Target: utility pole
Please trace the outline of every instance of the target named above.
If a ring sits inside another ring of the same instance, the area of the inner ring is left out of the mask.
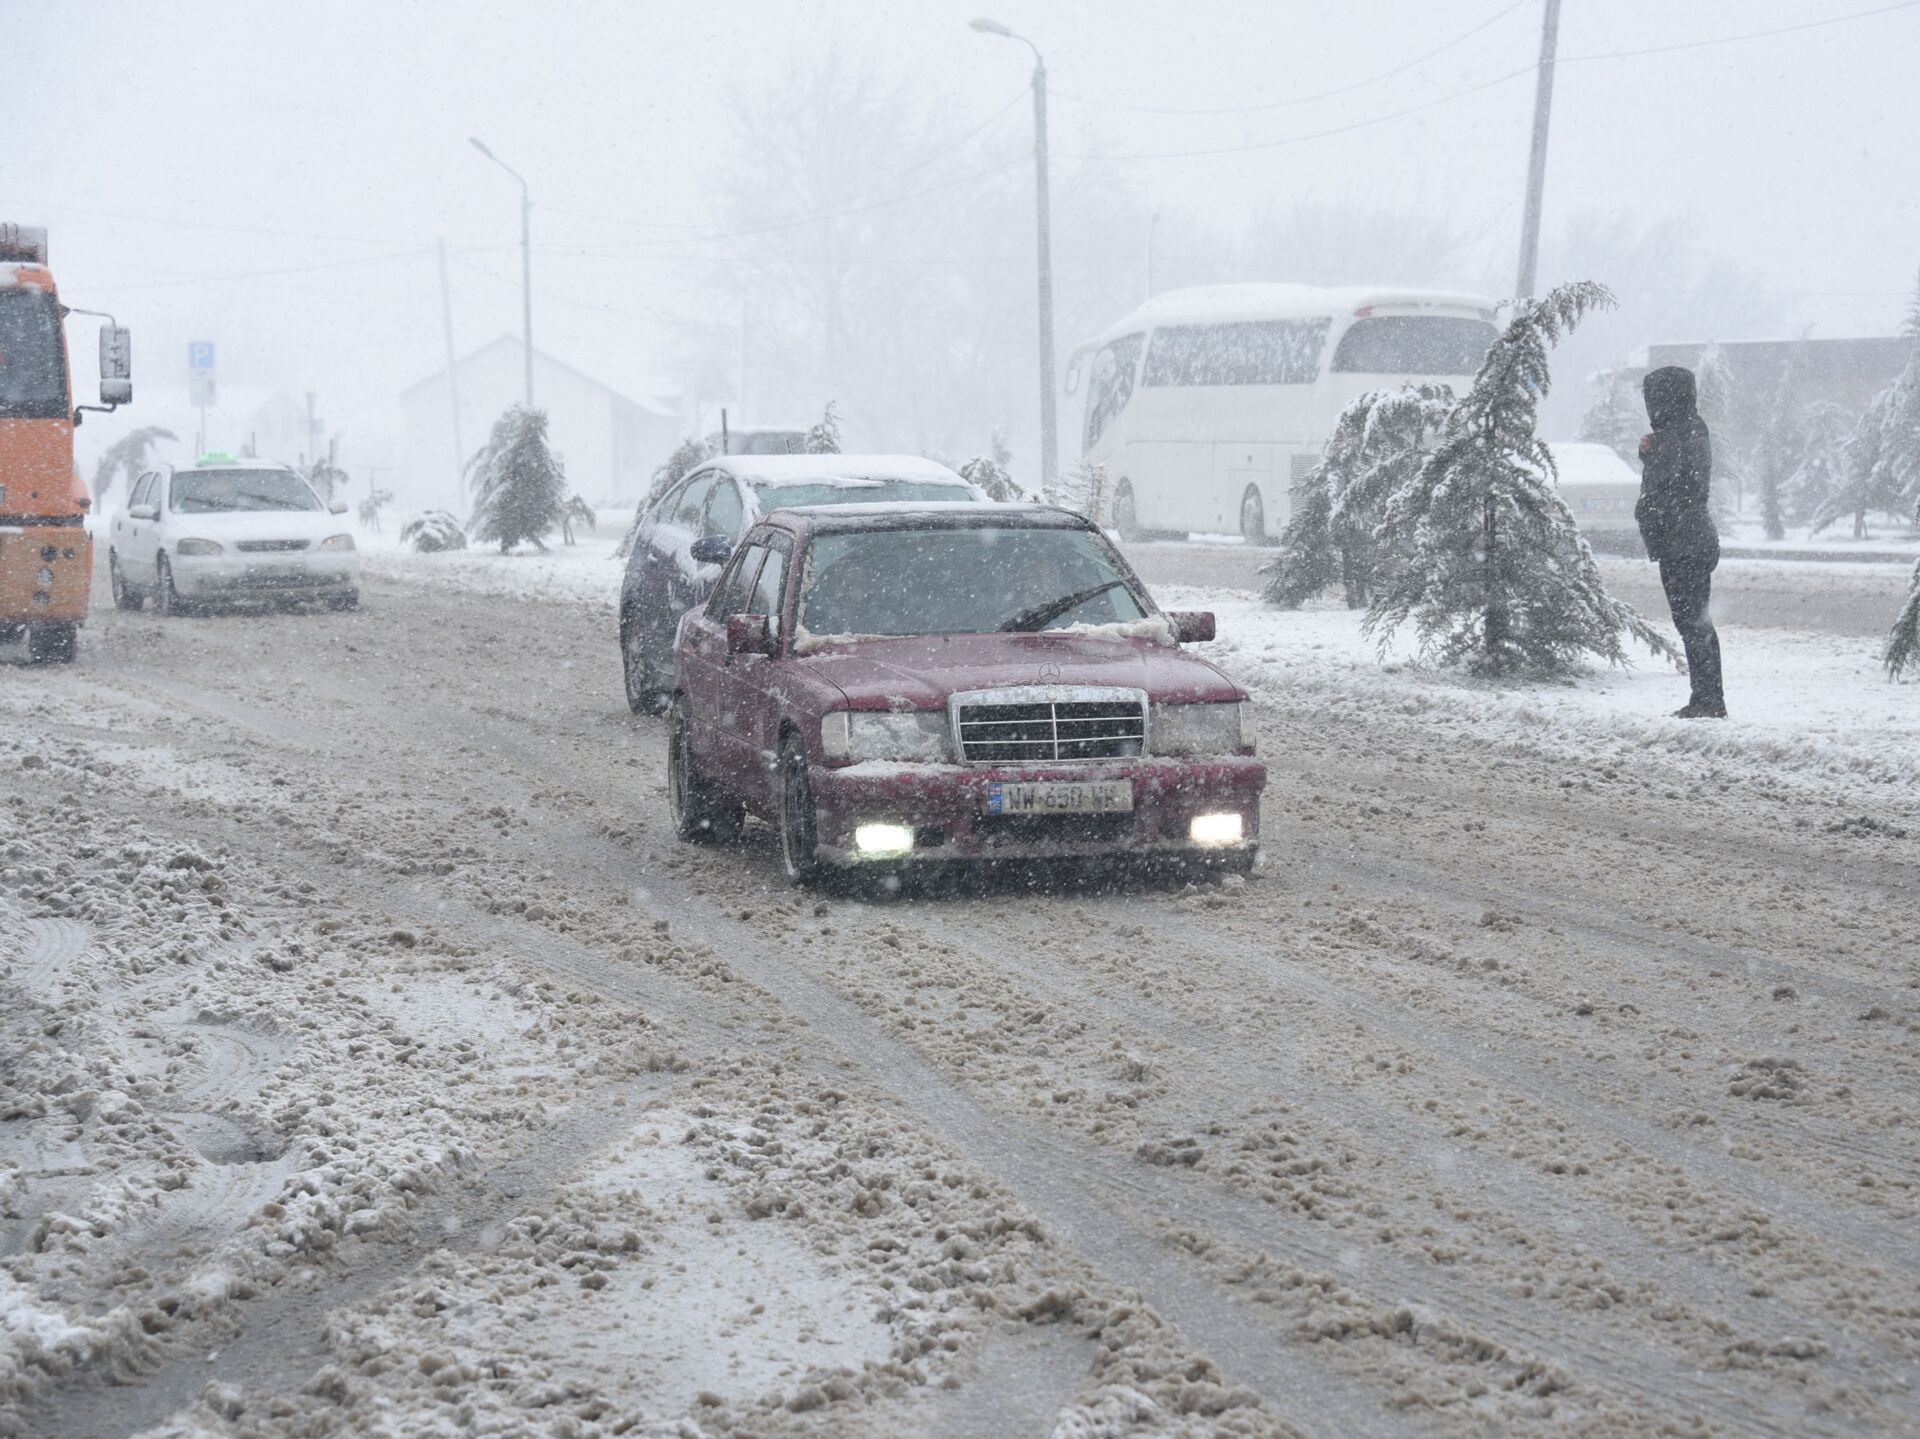
[[[443,328],[446,358],[449,401],[452,427],[455,497],[457,504],[463,487],[465,455],[461,426],[460,402],[457,381],[456,358],[445,242],[442,235],[436,242],[443,316]]]
[[[1561,0],[1545,0],[1545,4],[1526,197],[1516,291],[1518,299],[1531,299],[1535,289],[1542,207],[1554,79]]]
[[[1146,243],[1146,298],[1151,299],[1155,293],[1155,240],[1161,216],[1157,210],[1152,213],[1149,224]]]
[[[1032,86],[1034,100],[1041,410],[1041,477],[1043,490],[1052,490],[1058,463],[1053,296],[1050,235],[1050,202],[1048,164],[1046,73],[1044,61],[1035,44],[998,21],[982,17],[968,22],[974,31],[1018,40],[1027,44],[1035,59]]]
[[[748,367],[750,306],[743,304],[741,319],[738,385],[738,407],[743,416],[751,415],[748,405]]]

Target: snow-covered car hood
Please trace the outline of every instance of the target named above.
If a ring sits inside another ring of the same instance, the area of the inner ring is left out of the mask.
[[[203,537],[229,543],[253,540],[307,539],[316,543],[325,538],[350,531],[345,517],[320,509],[316,511],[226,511],[168,515],[168,530],[177,536]]]
[[[1245,697],[1246,692],[1205,659],[1146,637],[1088,630],[986,635],[875,637],[826,646],[794,661],[839,688],[854,708],[937,709],[955,692],[1029,685],[1111,686],[1144,689],[1150,699],[1167,701],[1230,700]]]

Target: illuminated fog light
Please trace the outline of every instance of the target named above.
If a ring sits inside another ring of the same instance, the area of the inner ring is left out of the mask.
[[[908,853],[914,848],[914,833],[911,827],[894,824],[867,824],[856,827],[854,835],[855,847],[862,855],[875,856]]]
[[[1190,841],[1198,845],[1213,846],[1239,843],[1243,836],[1243,816],[1238,813],[1201,814],[1190,821]]]

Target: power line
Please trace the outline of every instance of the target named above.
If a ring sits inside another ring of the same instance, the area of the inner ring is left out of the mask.
[[[1867,10],[1812,20],[1770,29],[1685,42],[1616,51],[1560,56],[1559,64],[1620,59],[1729,44],[1826,27],[1914,8],[1920,0],[1900,0],[1894,3]]]
[[[647,323],[674,326],[733,329],[732,322],[700,320],[624,310],[595,301],[585,301],[549,290],[536,288],[533,293],[543,300]],[[465,259],[457,251],[449,250],[449,258],[462,268],[518,291],[521,282],[501,275]]]
[[[0,202],[15,212],[49,211],[161,226],[177,229],[195,229],[303,240],[342,243],[390,245],[394,239],[392,234],[379,237],[343,235],[285,230],[274,228],[150,216],[68,205],[24,202],[9,199]]]
[[[1287,99],[1227,107],[1165,107],[1104,100],[1050,88],[1052,96],[1095,107],[1138,113],[1165,115],[1217,116],[1255,113],[1307,104],[1357,91],[1420,66],[1475,37],[1530,1],[1514,0],[1489,18],[1444,44],[1393,68],[1343,86]]]
[[[428,249],[421,248],[305,265],[264,270],[184,276],[161,280],[128,282],[117,284],[89,284],[89,292],[141,290],[179,287],[318,272],[421,256],[432,253]]]

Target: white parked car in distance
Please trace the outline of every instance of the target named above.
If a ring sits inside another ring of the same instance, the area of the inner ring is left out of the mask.
[[[341,611],[358,606],[359,578],[355,541],[338,518],[348,510],[343,501],[327,505],[293,468],[274,462],[209,455],[192,466],[162,466],[139,477],[110,526],[109,570],[114,601],[120,609],[139,609],[151,597],[159,614],[172,613],[186,604],[238,600],[315,599]]]

